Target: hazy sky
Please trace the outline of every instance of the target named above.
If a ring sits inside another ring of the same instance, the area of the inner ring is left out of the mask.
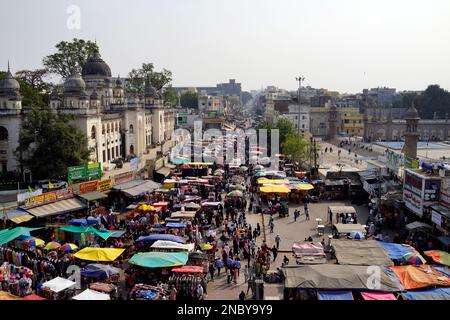
[[[174,86],[214,85],[235,77],[246,90],[259,89],[263,86],[272,85],[288,89],[296,88],[295,76],[301,74],[307,78],[304,84],[344,92],[358,92],[367,87],[388,86],[400,89],[420,90],[433,83],[450,90],[450,1],[444,0],[275,0],[120,0],[38,0],[13,0],[0,2],[0,69],[5,69],[8,58],[14,71],[41,67],[42,57],[54,52],[54,46],[57,42],[74,38],[97,39],[103,57],[110,66],[114,75],[126,75],[128,71],[144,62],[153,62],[157,68],[165,67],[173,72]],[[81,8],[80,30],[67,28],[67,7],[74,4]]]

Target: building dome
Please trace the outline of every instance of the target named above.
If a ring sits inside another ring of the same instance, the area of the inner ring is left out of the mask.
[[[12,75],[9,68],[9,63],[8,66],[8,70],[6,75],[6,79],[0,80],[0,95],[15,95],[20,90],[20,86],[19,83]]]
[[[418,119],[420,118],[417,110],[414,105],[414,101],[408,110],[407,110],[405,115],[405,119]]]
[[[157,96],[157,92],[156,88],[152,86],[149,80],[147,80],[145,84],[145,88],[144,93],[145,97],[155,97]]]
[[[96,90],[94,88],[94,90],[90,96],[91,101],[92,100],[96,100],[98,99],[98,95]]]
[[[118,76],[115,82],[115,83],[117,87],[122,86],[122,82],[120,78],[120,76]]]
[[[92,56],[88,58],[82,69],[82,77],[89,76],[110,77],[111,77],[111,72],[110,68],[100,56],[99,52],[97,50]]]
[[[64,93],[72,93],[81,94],[85,89],[86,85],[84,81],[79,74],[74,74],[66,79],[64,83]]]

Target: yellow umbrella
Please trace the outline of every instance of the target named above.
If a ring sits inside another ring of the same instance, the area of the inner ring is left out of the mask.
[[[281,185],[272,185],[270,186],[264,186],[260,188],[260,191],[264,193],[290,193],[290,191],[288,187]]]
[[[116,260],[126,249],[114,248],[101,248],[91,247],[87,247],[74,254],[74,258],[75,257],[82,260],[95,261],[103,261],[108,262]]]
[[[35,241],[35,245],[38,246],[43,246],[45,245],[45,241],[39,238],[35,238],[34,241]]]
[[[297,190],[306,191],[314,189],[313,185],[312,185],[308,183],[300,183],[302,184],[297,184],[295,185]]]
[[[154,210],[154,207],[150,205],[144,204],[143,204],[137,209],[145,211],[150,211]]]
[[[262,178],[264,179],[259,179],[257,180],[258,184],[280,184],[280,185],[284,184],[288,184],[290,182],[286,179],[270,179]]]

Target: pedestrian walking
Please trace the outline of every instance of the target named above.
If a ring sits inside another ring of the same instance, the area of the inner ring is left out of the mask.
[[[249,277],[249,269],[248,267],[250,266],[246,265],[244,269],[244,276],[245,282],[247,282]]]
[[[309,209],[308,207],[305,212],[305,217],[306,215],[305,220],[305,221],[308,220],[310,220]]]
[[[275,261],[277,257],[278,250],[276,246],[274,245],[272,249],[272,252],[274,260]]]
[[[232,278],[230,269],[228,267],[226,271],[227,280],[227,284],[230,284],[231,282],[231,278]]]
[[[209,270],[211,277],[212,282],[214,279],[215,267],[213,262],[211,262],[209,266]]]
[[[239,300],[243,301],[244,299],[245,301],[245,297],[246,295],[243,290],[242,290],[240,294],[239,295]]]
[[[274,225],[273,221],[272,221],[269,226],[270,226],[270,233],[273,233],[274,229]]]
[[[277,234],[275,238],[276,248],[279,249],[279,245],[280,245],[281,238],[279,234]]]
[[[217,260],[216,264],[218,272],[217,276],[218,275],[219,277],[221,269],[223,266],[222,259],[221,261],[220,256]]]

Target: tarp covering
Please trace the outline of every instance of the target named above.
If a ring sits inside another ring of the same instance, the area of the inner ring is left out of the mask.
[[[103,293],[95,291],[96,290],[87,289],[72,298],[74,300],[110,300],[110,295],[108,294]]]
[[[390,242],[379,241],[379,245],[381,245],[388,253],[391,259],[402,259],[405,254],[411,253],[415,253],[415,249],[409,245],[404,244],[388,243]]]
[[[443,274],[438,272],[433,267],[426,265],[417,266],[413,265],[407,265],[405,266],[392,266],[390,267],[394,272],[400,280],[405,290],[412,290],[431,287],[436,286],[450,286],[450,278]]]
[[[378,292],[361,292],[361,294],[364,300],[397,300],[394,294],[390,293]]]
[[[153,241],[162,240],[171,241],[179,243],[185,243],[186,241],[187,240],[182,237],[169,234],[150,234],[152,235],[145,236],[141,236],[135,241],[138,242],[149,242]]]
[[[290,189],[288,187],[281,185],[266,185],[262,187],[260,187],[260,191],[263,193],[290,193]]]
[[[67,199],[44,205],[25,210],[34,216],[39,217],[44,217],[52,215],[61,214],[69,212],[81,210],[87,207],[81,200],[74,198],[70,198],[72,199]]]
[[[30,231],[41,229],[42,228],[35,228],[19,227],[15,227],[17,228],[1,230],[0,233],[0,246],[9,242],[21,236],[30,236]]]
[[[126,230],[116,230],[111,232],[113,233],[109,236],[112,238],[118,238],[125,234],[126,232]]]
[[[90,247],[86,247],[74,254],[74,258],[75,257],[82,260],[95,261],[113,261],[117,259],[126,249],[114,248],[102,248]]]
[[[425,229],[430,229],[431,231],[432,227],[430,225],[417,221],[406,225],[406,229],[411,230],[422,228]]]
[[[356,213],[356,211],[354,207],[352,206],[329,206],[328,208],[332,213],[333,215],[338,214],[345,213],[343,214],[352,213]]]
[[[84,193],[79,195],[79,197],[83,198],[85,200],[90,201],[94,201],[107,198],[108,197],[105,193],[97,191],[91,191],[93,192]]]
[[[24,300],[32,300],[36,301],[43,300],[48,300],[43,297],[39,296],[35,294],[31,294],[26,296],[25,295]]]
[[[408,291],[403,293],[404,297],[405,297],[409,300],[450,300],[450,288],[433,288],[435,289],[416,291]]]
[[[87,233],[85,232],[93,233],[105,240],[109,238],[114,232],[112,231],[101,231],[91,226],[90,227],[82,226],[75,226],[71,225],[69,226],[65,226],[60,228],[61,230],[74,233]]]
[[[354,300],[353,296],[351,291],[319,291],[317,294],[318,300]]]
[[[203,273],[204,271],[204,267],[202,266],[183,266],[181,267],[177,267],[172,269],[172,272],[181,273]]]
[[[82,276],[91,278],[102,279],[106,279],[113,275],[118,274],[120,273],[120,269],[108,265],[102,264],[89,264],[80,270]]]
[[[178,212],[174,212],[171,214],[171,218],[188,219],[194,219],[196,212],[192,211],[176,211]]]
[[[335,250],[335,254],[338,264],[345,265],[368,265],[391,266],[393,263],[388,254],[378,243],[378,241],[374,240],[353,241],[351,240],[338,240],[332,239],[331,244]]]
[[[48,288],[52,291],[56,293],[57,293],[70,288],[76,285],[76,283],[68,279],[62,278],[63,277],[58,277],[53,279],[42,284],[42,287]]]
[[[138,185],[128,189],[125,189],[121,190],[123,193],[131,197],[135,197],[140,195],[146,192],[151,192],[154,190],[162,187],[162,185],[156,182],[148,180],[147,180],[141,184]]]
[[[187,244],[183,244],[171,241],[158,240],[152,244],[150,248],[159,249],[170,249],[186,251],[190,252],[194,250],[195,248],[195,244],[193,243]]]
[[[179,223],[171,222],[166,224],[166,227],[171,228],[186,228],[186,224],[184,223]]]
[[[443,265],[450,266],[450,254],[444,251],[434,250],[429,250],[431,251],[426,251],[423,253],[427,256],[432,258],[434,262],[438,263]]]
[[[368,266],[362,266],[339,265],[327,264],[319,264],[317,265],[307,265],[295,267],[286,267],[282,269],[285,276],[285,288],[313,289],[334,290],[361,290],[368,291],[372,290],[368,286],[371,282],[369,278],[373,274],[368,272]],[[402,291],[402,287],[398,280],[388,275],[387,271],[381,267],[380,278],[380,284],[379,291],[391,292]]]
[[[357,232],[358,231],[363,233],[364,234],[366,233],[366,229],[360,224],[336,224],[334,225],[339,233],[350,233],[353,231]]]
[[[129,263],[149,268],[160,268],[177,266],[181,266],[186,264],[189,256],[188,252],[148,252],[144,253],[139,253],[134,255],[129,261]]]

